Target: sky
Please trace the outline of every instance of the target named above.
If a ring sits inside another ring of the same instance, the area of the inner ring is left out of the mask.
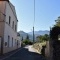
[[[34,28],[35,26],[35,31],[44,30],[50,30],[50,26],[51,27],[55,24],[55,20],[59,17],[57,16],[60,16],[60,0],[35,0],[35,14],[36,12],[35,17],[35,23]],[[31,32],[33,29],[34,13],[34,0],[10,0],[11,2],[15,7],[18,20],[18,31]]]

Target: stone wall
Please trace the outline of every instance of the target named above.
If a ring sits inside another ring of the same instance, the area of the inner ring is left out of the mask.
[[[50,50],[49,41],[46,42],[45,54],[46,59],[49,60],[50,58]]]

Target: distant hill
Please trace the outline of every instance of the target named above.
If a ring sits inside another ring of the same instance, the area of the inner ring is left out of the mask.
[[[21,41],[23,36],[23,39],[27,39],[26,38],[28,34],[30,40],[31,40],[32,42],[33,36],[23,31],[19,31]]]
[[[29,38],[32,42],[33,40],[33,32],[25,33],[27,32],[21,31],[19,31],[20,35],[20,37],[21,41],[23,36],[23,39],[26,39],[27,33],[29,35]],[[41,31],[36,31],[34,32],[35,34],[35,40],[36,38],[36,37],[40,35],[49,34],[49,31],[47,30],[44,31],[40,30]]]
[[[39,31],[35,31],[34,34],[35,32],[35,36],[44,35],[45,34],[49,34],[49,31],[47,30],[43,31],[41,30]],[[28,34],[32,35],[33,32],[29,32]]]

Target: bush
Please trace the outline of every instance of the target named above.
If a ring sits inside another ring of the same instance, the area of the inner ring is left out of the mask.
[[[33,44],[29,39],[28,41],[27,39],[22,42],[26,44],[24,45],[32,45]]]

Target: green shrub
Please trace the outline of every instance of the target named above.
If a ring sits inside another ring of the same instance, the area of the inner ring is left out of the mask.
[[[29,40],[27,39],[22,42],[26,44],[24,45],[32,45],[33,43]]]

